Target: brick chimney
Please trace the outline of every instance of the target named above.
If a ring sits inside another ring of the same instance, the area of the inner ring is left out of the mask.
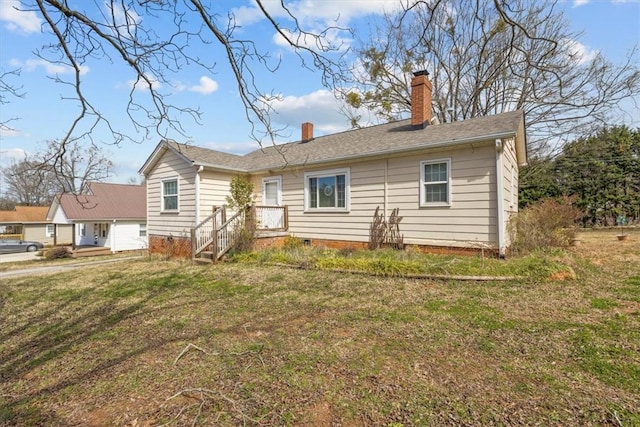
[[[307,122],[303,123],[302,122],[301,142],[307,142],[313,139],[313,123]]]
[[[432,115],[432,84],[427,77],[429,73],[425,70],[415,72],[411,82],[411,123],[414,129],[423,129],[431,123]]]

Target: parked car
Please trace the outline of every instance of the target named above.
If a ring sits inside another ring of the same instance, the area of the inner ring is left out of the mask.
[[[29,252],[34,252],[43,248],[44,246],[42,243],[34,241],[29,241],[14,239],[0,239],[0,253],[6,253]]]

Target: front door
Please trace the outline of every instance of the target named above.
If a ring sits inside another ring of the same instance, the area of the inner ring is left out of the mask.
[[[279,208],[275,209],[273,208],[281,206],[282,200],[281,192],[282,180],[280,176],[272,177],[263,178],[263,184],[262,205],[260,217],[261,228],[266,229],[278,229],[284,227],[284,210]]]

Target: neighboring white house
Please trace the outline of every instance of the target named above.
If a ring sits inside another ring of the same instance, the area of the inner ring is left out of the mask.
[[[146,224],[146,191],[144,185],[131,185],[90,182],[80,195],[68,194],[57,195],[51,205],[46,217],[54,224],[60,225],[67,224],[73,226],[73,246],[91,246],[108,248],[113,252],[147,248],[148,242]]]
[[[287,207],[286,211],[264,214],[258,218],[263,228],[281,229],[283,223],[288,223],[287,232],[313,244],[336,245],[353,244],[364,245],[369,239],[369,228],[375,208],[379,206],[386,218],[395,207],[403,218],[399,225],[405,244],[444,248],[491,248],[503,256],[510,244],[507,228],[508,219],[518,210],[518,168],[527,161],[524,113],[517,111],[445,124],[432,123],[431,102],[431,85],[425,73],[417,73],[412,82],[412,115],[410,119],[313,138],[313,124],[303,123],[301,141],[263,148],[242,156],[234,155],[169,141],[161,141],[140,170],[147,182],[147,220],[151,249],[155,241],[179,238],[190,239],[190,230],[212,213],[212,207],[224,205],[231,179],[240,173],[249,176],[256,188],[255,198],[258,205]]]

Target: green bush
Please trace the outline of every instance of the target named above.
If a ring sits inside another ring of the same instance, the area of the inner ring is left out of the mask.
[[[283,244],[283,249],[286,250],[296,250],[302,248],[304,243],[302,239],[299,238],[292,235],[289,235],[285,237]]]
[[[554,199],[545,199],[533,204],[519,212],[510,222],[510,230],[512,241],[511,251],[515,255],[523,255],[536,250],[551,248],[563,248],[568,247],[576,236],[576,222],[581,216],[581,211],[574,206],[571,198],[565,197],[558,200]]]
[[[71,253],[66,246],[60,246],[56,247],[46,250],[45,257],[45,259],[50,260],[68,258],[70,258],[72,254]]]

